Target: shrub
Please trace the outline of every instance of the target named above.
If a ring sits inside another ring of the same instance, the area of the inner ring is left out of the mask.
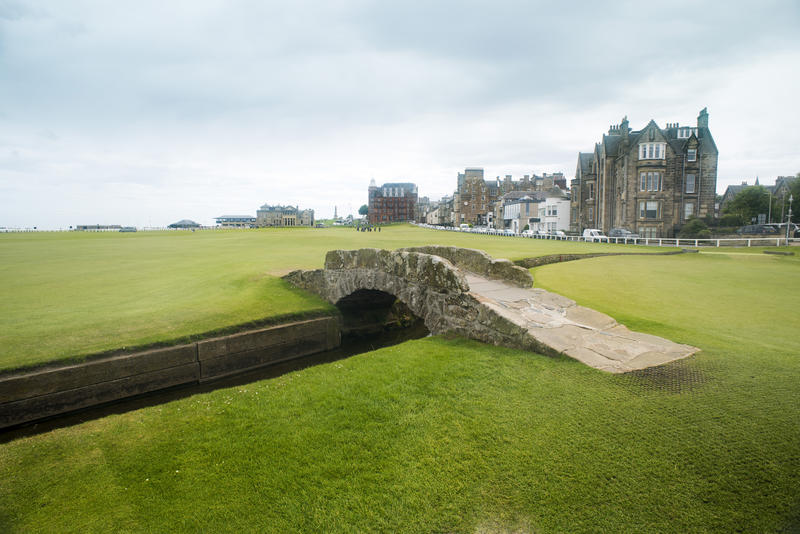
[[[706,224],[703,220],[693,217],[681,228],[678,234],[678,238],[696,238],[703,239],[711,237],[711,233]]]
[[[733,213],[729,213],[721,216],[719,222],[719,227],[736,227],[740,226],[744,224],[744,222],[741,215]]]

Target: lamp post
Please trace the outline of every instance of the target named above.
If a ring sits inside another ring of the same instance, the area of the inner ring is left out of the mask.
[[[791,222],[792,209],[791,208],[793,200],[793,196],[790,194],[789,202],[789,206],[787,220],[787,227],[786,234],[787,246],[788,244],[789,234],[789,230]]]

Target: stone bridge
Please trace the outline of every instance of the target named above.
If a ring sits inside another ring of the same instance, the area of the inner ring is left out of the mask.
[[[653,336],[630,331],[609,316],[581,306],[562,296],[532,287],[533,279],[529,271],[504,260],[497,260],[478,250],[439,246],[426,246],[392,251],[378,249],[334,250],[327,253],[324,269],[292,272],[285,277],[290,283],[315,293],[340,308],[369,307],[371,303],[391,303],[396,297],[421,319],[432,334],[454,334],[492,344],[552,355],[565,354],[595,368],[617,373],[654,366],[691,355],[699,349]]]

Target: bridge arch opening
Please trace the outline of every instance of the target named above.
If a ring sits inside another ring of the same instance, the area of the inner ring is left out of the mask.
[[[372,334],[383,331],[412,328],[418,331],[424,329],[427,335],[427,330],[422,319],[415,314],[405,303],[394,295],[385,291],[370,289],[359,289],[338,300],[335,305],[339,310],[343,317],[342,330],[343,335],[363,335]]]

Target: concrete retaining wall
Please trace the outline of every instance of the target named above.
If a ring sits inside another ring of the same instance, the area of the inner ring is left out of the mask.
[[[109,357],[56,367],[0,376],[0,429],[100,404],[179,385],[194,384],[270,364],[336,348],[341,343],[339,317],[323,317],[204,340],[190,344]]]

